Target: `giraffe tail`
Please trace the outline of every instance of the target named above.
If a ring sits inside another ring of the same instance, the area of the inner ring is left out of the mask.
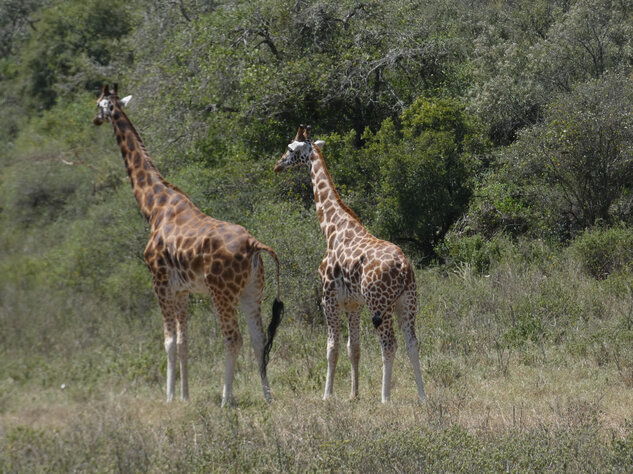
[[[280,267],[277,255],[276,254],[273,249],[253,239],[257,251],[262,251],[266,252],[272,256],[276,265],[276,272],[277,294],[276,298],[272,306],[272,317],[267,329],[267,334],[265,346],[264,345],[263,362],[260,371],[262,376],[266,376],[266,371],[269,358],[269,354],[278,328],[281,322],[284,310],[284,305],[280,298]]]

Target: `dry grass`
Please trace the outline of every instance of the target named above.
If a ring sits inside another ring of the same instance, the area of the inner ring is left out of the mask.
[[[324,327],[302,323],[300,314],[288,313],[272,354],[269,375],[276,401],[266,407],[248,339],[239,358],[235,384],[236,407],[220,409],[223,351],[217,328],[205,305],[193,307],[191,326],[191,402],[163,403],[164,366],[159,319],[146,326],[116,319],[95,331],[96,337],[84,341],[80,351],[42,354],[9,352],[0,387],[0,471],[159,472],[184,471],[390,471],[621,470],[633,461],[633,383],[633,332],[630,326],[631,299],[626,278],[597,281],[577,275],[575,267],[554,262],[545,266],[500,265],[488,276],[474,275],[465,269],[459,274],[427,270],[417,275],[422,294],[418,327],[427,398],[424,404],[417,403],[415,386],[401,336],[394,371],[392,403],[380,404],[381,361],[378,343],[368,323],[362,326],[360,399],[348,401],[350,369],[343,338],[333,400],[321,401],[326,369]],[[99,338],[99,334],[115,335],[122,328],[125,335],[117,349]]]

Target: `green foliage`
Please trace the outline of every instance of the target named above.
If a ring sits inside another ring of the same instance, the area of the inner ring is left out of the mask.
[[[615,71],[575,88],[573,93],[562,95],[548,106],[543,123],[524,130],[513,145],[500,151],[498,161],[470,204],[466,225],[474,231],[490,235],[498,231],[568,239],[577,233],[596,224],[609,225],[630,220],[631,198],[630,190],[633,183],[633,170],[631,152],[633,143],[632,126],[633,91],[628,76]]]
[[[624,226],[604,229],[599,228],[587,230],[573,240],[569,250],[579,261],[584,271],[595,278],[603,279],[614,273],[628,271],[633,261],[633,233],[630,228]]]
[[[369,146],[376,143],[381,172],[380,198],[376,210],[376,223],[386,236],[397,241],[411,241],[428,255],[466,208],[471,192],[472,182],[470,178],[476,169],[476,155],[484,150],[484,140],[480,136],[472,118],[465,112],[461,103],[451,99],[431,99],[419,98],[402,115],[402,135],[398,137],[391,121],[386,121],[376,137],[371,139]]]
[[[491,137],[496,144],[507,145],[513,142],[521,128],[540,122],[548,103],[561,93],[570,93],[574,86],[590,79],[598,79],[608,71],[628,66],[631,51],[631,25],[628,19],[628,5],[611,1],[546,2],[535,0],[513,6],[505,5],[482,10],[486,26],[474,40],[475,52],[473,56],[477,78],[473,85],[473,109],[487,126]]]
[[[124,65],[125,58],[121,50],[121,39],[131,31],[132,25],[128,3],[121,1],[106,3],[95,0],[83,1],[55,2],[41,10],[36,27],[22,53],[22,66],[21,77],[24,82],[25,95],[32,99],[33,105],[36,109],[49,109],[58,97],[67,91],[78,92],[97,89],[112,63]]]
[[[162,102],[154,105],[162,117],[168,116],[191,123],[188,134],[218,145],[229,138],[247,146],[253,155],[275,151],[298,124],[308,122],[322,131],[342,133],[355,131],[355,146],[359,146],[366,126],[376,131],[386,117],[395,117],[416,98],[418,90],[432,89],[444,84],[456,89],[460,80],[450,72],[462,46],[452,37],[451,22],[432,21],[435,16],[450,15],[433,6],[424,6],[416,2],[406,5],[396,2],[364,4],[346,0],[338,3],[315,1],[295,5],[285,1],[261,1],[242,3],[192,17],[186,28],[179,27],[157,33],[168,38],[169,46],[157,52],[161,60],[146,65],[154,74],[138,76],[144,88],[155,91],[154,81],[158,78]]]
[[[482,186],[477,188],[469,204],[469,208],[462,221],[458,225],[462,231],[472,233],[479,233],[487,237],[491,237],[500,232],[515,236],[529,233],[539,226],[538,218],[532,210],[524,195],[524,189],[507,177],[507,170],[502,170],[495,173],[490,173]]]
[[[458,267],[463,265],[467,265],[473,268],[476,273],[481,274],[488,271],[490,267],[495,261],[499,261],[502,255],[504,247],[508,245],[507,241],[502,235],[496,236],[492,239],[488,239],[480,234],[475,234],[467,236],[449,233],[436,251],[449,267]]]

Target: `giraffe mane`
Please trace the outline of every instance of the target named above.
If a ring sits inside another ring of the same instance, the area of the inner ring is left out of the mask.
[[[364,227],[362,223],[359,218],[352,209],[347,206],[342,200],[334,184],[326,165],[325,167],[324,165],[323,170],[332,190],[334,190],[335,198],[337,202],[343,210],[356,220],[357,223]],[[319,147],[314,145],[309,139],[305,141],[308,141],[312,146],[314,151],[316,151],[321,160],[325,165],[325,160]]]
[[[158,175],[163,185],[181,194],[191,202],[191,200],[187,193],[174,184],[164,179],[162,175],[154,163],[149,154],[138,131],[125,112],[117,95],[113,95],[116,99],[117,108],[118,112],[124,116],[128,123],[130,128],[130,132],[133,134],[137,141],[144,157],[152,168]]]

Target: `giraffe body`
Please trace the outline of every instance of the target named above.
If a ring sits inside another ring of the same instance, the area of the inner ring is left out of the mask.
[[[415,316],[417,305],[417,292],[413,270],[400,248],[392,243],[374,237],[362,224],[357,217],[341,200],[333,184],[320,150],[323,142],[312,143],[308,137],[308,130],[301,126],[295,138],[274,168],[278,172],[302,164],[309,165],[317,214],[321,228],[327,241],[327,253],[319,268],[323,291],[322,301],[328,330],[327,354],[328,366],[324,398],[329,398],[333,393],[333,385],[338,356],[340,329],[340,312],[347,313],[349,338],[346,346],[352,365],[351,397],[358,397],[358,370],[360,355],[360,317],[362,306],[366,304],[372,316],[372,321],[380,340],[383,362],[382,402],[390,400],[392,366],[397,346],[394,334],[392,312],[396,312],[400,326],[403,332],[409,358],[413,368],[420,401],[425,398],[419,360],[418,343],[415,333]]]
[[[121,108],[129,98],[119,100],[116,91],[109,91],[105,85],[98,101],[98,113],[93,122],[98,125],[105,121],[111,121],[139,207],[150,224],[150,237],[144,252],[145,261],[152,274],[154,287],[163,316],[164,330],[164,344],[168,359],[166,389],[167,401],[173,400],[175,391],[176,359],[180,359],[181,397],[188,400],[188,356],[187,333],[188,295],[192,293],[208,294],[217,314],[224,340],[226,357],[222,404],[226,405],[232,401],[232,388],[236,359],[242,343],[236,312],[241,305],[249,329],[251,340],[259,366],[265,400],[272,399],[266,372],[268,355],[284,307],[279,300],[279,266],[276,254],[271,248],[259,242],[241,226],[210,218],[198,209],[184,192],[162,178],[146,151],[138,133]],[[266,337],[261,317],[261,302],[264,283],[264,269],[260,252],[270,253],[277,266],[277,298],[273,306],[273,314]]]

